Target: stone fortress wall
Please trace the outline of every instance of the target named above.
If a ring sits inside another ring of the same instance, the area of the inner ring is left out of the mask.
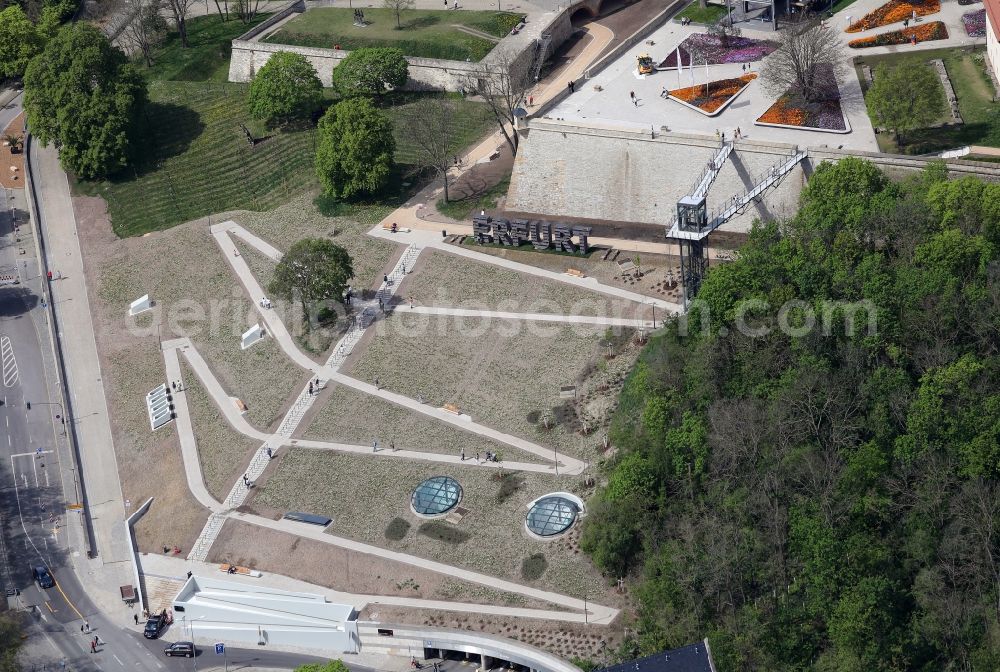
[[[544,32],[552,35],[546,53],[552,54],[573,32],[570,16],[582,4],[592,4],[600,0],[584,0],[545,14],[533,21],[529,21],[518,35],[507,35],[481,63],[412,57],[406,57],[409,64],[409,79],[405,88],[409,90],[443,90],[457,92],[463,88],[470,77],[479,72],[502,52],[511,54],[516,67],[529,64],[534,57],[536,43]],[[249,82],[274,53],[285,51],[303,55],[315,68],[324,86],[331,87],[332,71],[350,52],[343,50],[303,47],[261,41],[276,31],[289,19],[308,10],[304,0],[294,0],[267,20],[232,41],[232,54],[228,79],[232,82]]]
[[[690,191],[718,148],[718,141],[711,136],[631,130],[605,125],[532,118],[519,128],[522,135],[504,208],[511,212],[668,226],[674,217],[676,202]],[[820,148],[808,148],[808,158],[793,169],[777,186],[756,203],[722,227],[723,231],[748,232],[755,219],[767,221],[789,217],[798,209],[799,194],[818,164],[854,155],[873,162],[895,178],[924,169],[932,157],[916,157]],[[793,152],[794,145],[740,140],[708,193],[708,208],[710,213],[755,184],[755,179]],[[971,174],[992,181],[1000,181],[1000,165],[984,162],[947,160],[952,176]]]

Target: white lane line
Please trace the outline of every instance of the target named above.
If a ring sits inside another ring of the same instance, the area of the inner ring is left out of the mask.
[[[116,661],[123,667],[124,667],[124,663],[114,654],[112,654]]]
[[[18,381],[18,368],[12,345],[8,336],[0,336],[0,358],[2,358],[2,364],[3,382],[5,387],[13,387]]]

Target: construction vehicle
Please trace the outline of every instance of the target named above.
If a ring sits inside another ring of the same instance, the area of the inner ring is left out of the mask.
[[[642,54],[637,57],[638,69],[639,74],[643,75],[652,73],[654,69],[654,65],[652,57],[648,54]]]

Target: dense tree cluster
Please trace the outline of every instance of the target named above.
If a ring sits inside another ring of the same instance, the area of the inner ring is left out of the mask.
[[[871,163],[849,159],[819,166],[803,193],[800,212],[787,223],[757,226],[735,261],[710,271],[687,323],[675,322],[652,341],[624,388],[610,436],[618,452],[586,522],[581,545],[611,577],[631,575],[638,607],[638,633],[622,654],[647,653],[709,637],[719,670],[859,670],[1000,670],[1000,200],[1000,187],[968,177],[948,182],[943,165],[933,165],[919,176],[894,184]]]
[[[272,125],[280,125],[309,118],[321,104],[323,94],[321,82],[312,64],[302,55],[290,52],[279,52],[272,55],[252,80],[249,88],[248,105],[251,115]]]

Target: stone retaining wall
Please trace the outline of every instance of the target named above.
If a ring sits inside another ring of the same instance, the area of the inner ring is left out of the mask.
[[[549,55],[570,36],[573,30],[570,19],[572,7],[541,15],[538,20],[528,23],[518,35],[508,35],[481,63],[412,57],[406,57],[409,64],[409,78],[405,89],[410,90],[433,90],[460,91],[471,76],[481,72],[501,52],[512,55],[514,67],[524,67],[534,57],[535,45],[543,32],[551,33],[551,40],[547,50]],[[275,25],[294,14],[307,11],[303,0],[296,0],[262,23],[232,41],[232,54],[229,73],[229,82],[249,82],[274,53],[282,51],[301,54],[314,66],[324,86],[331,87],[333,70],[350,51],[296,46],[261,41]]]

